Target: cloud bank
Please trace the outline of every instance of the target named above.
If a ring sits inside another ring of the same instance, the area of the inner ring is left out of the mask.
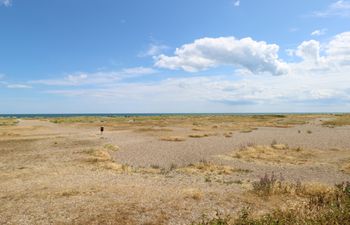
[[[177,48],[173,56],[159,55],[156,59],[155,66],[160,68],[173,69],[171,70],[180,69],[189,72],[195,72],[223,65],[230,65],[246,69],[253,73],[261,73],[268,72],[274,75],[281,75],[287,73],[288,69],[287,65],[278,57],[279,46],[275,44],[268,44],[263,41],[256,41],[251,38],[236,39],[235,37],[220,37],[218,38],[203,38],[195,40],[193,43],[183,45],[179,48]]]
[[[70,74],[61,79],[32,81],[37,84],[58,86],[45,91],[48,93],[76,98],[97,98],[108,104],[131,111],[138,111],[137,106],[149,112],[164,112],[165,107],[167,112],[206,111],[211,107],[215,111],[321,111],[333,111],[350,110],[350,32],[343,32],[322,43],[316,40],[305,40],[292,50],[294,61],[287,62],[278,57],[279,45],[255,41],[250,38],[237,39],[232,37],[212,38],[203,38],[182,46],[176,50],[173,56],[161,55],[155,58],[155,66],[161,68],[172,69],[180,69],[184,71],[176,76],[155,81],[151,79],[147,81],[125,82],[124,79],[132,76],[151,75],[157,71],[151,68],[143,67],[132,68],[109,72],[85,73]],[[235,73],[204,76],[199,73],[193,76],[191,72],[204,70],[223,65],[231,65],[236,68]],[[242,75],[242,71],[249,71],[249,76]],[[63,85],[69,87],[59,88]],[[83,85],[92,85],[87,87]]]

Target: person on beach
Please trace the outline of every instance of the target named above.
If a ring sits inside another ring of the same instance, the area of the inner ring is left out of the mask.
[[[105,127],[100,127],[101,136],[102,134],[103,136],[104,128]]]

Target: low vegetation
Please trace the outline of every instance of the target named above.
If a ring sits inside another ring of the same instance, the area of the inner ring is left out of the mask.
[[[216,133],[203,133],[201,134],[193,134],[187,135],[191,138],[200,138],[212,136],[216,136],[218,134]]]
[[[279,190],[277,194],[292,195],[296,196],[301,199],[292,207],[285,209],[279,208],[275,209],[268,213],[260,216],[253,215],[251,208],[244,208],[236,217],[222,216],[217,214],[215,218],[208,220],[203,219],[202,221],[192,223],[198,225],[276,225],[281,224],[285,225],[304,224],[312,225],[325,224],[349,224],[350,218],[350,182],[344,182],[333,187],[329,187],[324,185],[306,184],[302,184],[298,182],[294,184],[285,182],[273,175],[270,176],[266,175],[254,184],[252,192],[260,196],[268,196],[275,195],[277,190]]]
[[[160,140],[164,141],[177,142],[181,142],[186,140],[185,138],[178,136],[168,136],[166,137],[161,137]]]
[[[247,161],[260,161],[274,163],[280,163],[301,164],[306,163],[313,155],[312,151],[308,151],[301,148],[291,148],[287,145],[283,144],[274,143],[269,146],[261,145],[257,145],[251,144],[243,147],[237,152],[233,156],[234,158],[241,159]]]
[[[204,115],[195,114],[191,115],[168,115],[146,116],[127,115],[123,116],[88,116],[62,117],[50,118],[49,121],[59,124],[63,123],[68,124],[78,124],[88,126],[105,126],[109,128],[109,130],[132,129],[136,131],[149,133],[158,131],[171,132],[173,131],[168,127],[181,127],[190,129],[194,131],[216,132],[218,129],[226,132],[233,131],[241,131],[246,133],[251,132],[259,127],[290,127],[295,125],[304,124],[313,119],[318,117],[319,115],[310,114],[310,115],[303,114],[297,115]],[[324,118],[327,115],[323,115]]]
[[[251,171],[247,170],[236,168],[226,165],[218,165],[214,163],[203,160],[195,164],[189,164],[188,166],[181,168],[178,169],[179,172],[181,172],[189,174],[193,174],[212,175],[228,175],[233,173],[242,172],[249,172]]]
[[[350,174],[350,161],[349,158],[347,162],[346,160],[343,164],[342,162],[341,168],[341,172],[342,171],[345,173]]]
[[[18,120],[13,118],[1,118],[0,116],[0,126],[13,126],[17,124],[18,122]]]
[[[331,127],[340,126],[350,125],[350,114],[339,114],[341,115],[337,115],[336,114],[335,119],[328,120],[323,122],[323,125]]]

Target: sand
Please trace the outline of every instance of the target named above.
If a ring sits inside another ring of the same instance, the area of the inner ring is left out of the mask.
[[[322,125],[322,121],[330,118],[319,117],[308,120],[307,124],[285,128],[269,127],[261,127],[246,133],[239,130],[216,127],[194,130],[193,126],[170,124],[166,126],[151,125],[153,129],[140,131],[140,127],[132,125],[120,128],[115,123],[112,127],[106,126],[103,136],[99,132],[99,124],[69,123],[55,124],[47,120],[21,119],[16,126],[0,126],[0,224],[189,224],[200,219],[204,215],[211,218],[218,211],[223,214],[234,214],[254,201],[256,210],[263,210],[273,206],[276,202],[267,203],[258,199],[253,200],[244,194],[251,189],[251,183],[267,173],[281,174],[286,180],[308,182],[317,182],[331,185],[350,179],[350,174],[342,169],[342,165],[350,160],[350,126],[329,128]],[[281,143],[291,149],[301,148],[303,154],[299,160],[291,158],[292,161],[276,161],[259,158],[237,158],[235,154],[243,150],[245,146],[271,146],[272,143]],[[190,164],[194,165],[200,162],[209,162],[215,165],[213,171],[193,170]],[[223,173],[219,171],[220,165],[232,169],[232,173]],[[174,141],[170,138],[165,141],[163,137],[182,137],[180,141]],[[201,134],[196,139],[192,134]]]

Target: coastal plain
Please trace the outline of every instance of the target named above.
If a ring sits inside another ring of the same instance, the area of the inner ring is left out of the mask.
[[[275,210],[286,210],[296,208],[316,193],[325,195],[333,190],[334,185],[350,181],[350,114],[282,114],[280,115],[177,115],[104,117],[100,116],[15,118],[0,118],[0,224],[184,224],[208,224],[215,219],[224,218],[227,224],[236,223],[242,213],[248,211],[251,218],[258,218]],[[266,190],[261,187],[267,179],[273,185]],[[100,133],[100,127],[104,127],[104,132]]]

